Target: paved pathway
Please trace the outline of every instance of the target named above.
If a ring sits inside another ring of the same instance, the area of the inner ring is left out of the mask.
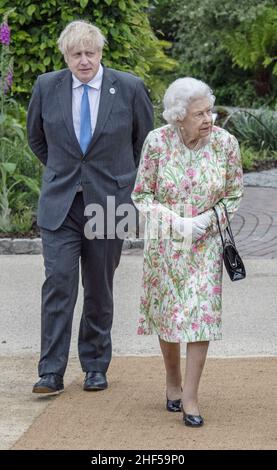
[[[248,258],[263,258],[268,259],[277,258],[277,189],[271,188],[245,187],[245,194],[238,212],[235,216],[232,222],[232,227],[241,255]]]

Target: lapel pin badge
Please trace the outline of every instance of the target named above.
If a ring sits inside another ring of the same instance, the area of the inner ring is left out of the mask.
[[[113,87],[109,89],[110,94],[115,94],[116,91],[115,88],[113,88]]]

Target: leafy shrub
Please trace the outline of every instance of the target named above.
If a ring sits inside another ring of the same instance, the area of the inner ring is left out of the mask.
[[[270,96],[274,90],[274,86],[277,82],[277,65],[276,61],[277,47],[277,6],[274,8],[266,8],[253,20],[247,20],[242,24],[238,30],[231,34],[227,34],[225,41],[225,46],[231,55],[234,63],[243,69],[252,71],[254,78],[254,83],[256,91],[259,96]]]
[[[17,102],[10,97],[9,93],[12,83],[13,74],[12,63],[13,62],[9,47],[10,43],[10,31],[8,23],[8,12],[4,17],[0,27],[1,58],[0,71],[1,69],[0,84],[0,107],[1,111],[0,118],[0,230],[6,232],[17,231],[31,223],[31,219],[30,215],[32,206],[39,193],[39,165],[35,160],[28,147],[27,143],[25,125],[26,112],[19,106]]]
[[[63,29],[70,21],[78,19],[89,20],[101,29],[108,41],[108,45],[104,48],[103,60],[105,65],[125,71],[132,72],[146,80],[147,84],[151,87],[154,97],[162,92],[163,88],[164,75],[174,67],[177,62],[165,56],[164,49],[170,47],[169,43],[157,39],[150,27],[147,15],[148,0],[142,0],[138,2],[134,0],[24,0],[1,0],[0,15],[12,6],[16,7],[10,17],[10,24],[13,35],[12,50],[16,64],[13,90],[27,101],[37,75],[48,71],[61,69],[65,67],[61,54],[58,50],[56,42],[59,35]]]
[[[244,171],[253,171],[269,169],[277,166],[277,152],[273,151],[274,152],[270,152],[264,149],[259,151],[251,147],[244,143],[240,145],[242,164]]]
[[[223,124],[223,128],[227,126],[238,138],[241,141],[257,150],[261,150],[265,149],[271,151],[277,150],[277,113],[268,109],[263,108],[258,110],[248,110],[238,109],[232,112],[227,118]]]

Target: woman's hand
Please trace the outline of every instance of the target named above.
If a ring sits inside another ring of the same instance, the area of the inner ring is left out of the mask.
[[[211,223],[212,215],[213,213],[211,209],[197,216],[192,218],[177,216],[179,215],[174,215],[172,222],[172,226],[173,230],[183,237],[187,237],[192,236],[192,240],[196,241],[204,236],[208,227]]]
[[[183,217],[176,215],[174,215],[172,222],[172,229],[177,232],[177,233],[183,237],[188,237],[192,235],[192,218]]]
[[[208,227],[211,223],[212,215],[213,214],[212,210],[209,210],[197,216],[192,218],[192,238],[195,242],[196,241],[204,236]]]

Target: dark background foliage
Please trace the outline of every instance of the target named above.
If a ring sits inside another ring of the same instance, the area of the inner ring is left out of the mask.
[[[273,72],[277,51],[276,35],[273,35],[273,30],[277,31],[277,21],[273,18],[273,11],[277,12],[277,0],[241,0],[237,2],[230,0],[151,0],[150,21],[158,36],[173,41],[172,53],[179,63],[178,76],[190,75],[201,79],[209,83],[215,91],[218,103],[226,105],[237,105],[249,107],[267,104],[274,107],[277,102],[277,77]],[[259,44],[264,44],[264,49],[257,60],[246,66],[248,56],[254,57]],[[256,30],[256,37],[252,45],[248,34],[252,27]],[[229,47],[231,40],[238,34],[237,49]],[[271,55],[273,59],[271,63],[264,65],[262,58]],[[266,7],[272,7],[271,15],[263,16]],[[240,49],[240,62],[236,53],[240,48],[244,37],[245,47]],[[261,26],[255,28],[256,24]]]

